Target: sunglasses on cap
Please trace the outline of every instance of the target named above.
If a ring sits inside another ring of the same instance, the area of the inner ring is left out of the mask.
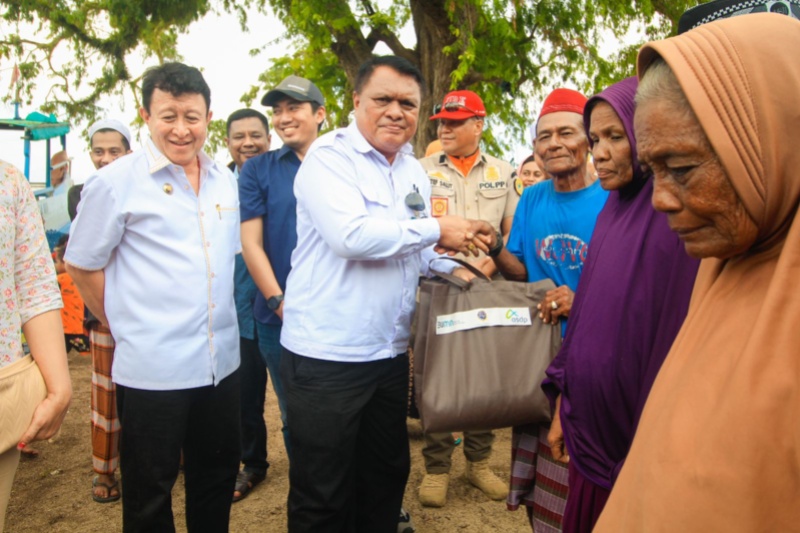
[[[466,106],[462,104],[455,102],[450,102],[443,105],[444,110],[448,112],[467,111],[471,113],[476,116],[480,116],[481,113]]]

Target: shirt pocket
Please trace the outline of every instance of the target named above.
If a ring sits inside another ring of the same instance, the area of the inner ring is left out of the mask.
[[[216,203],[214,210],[214,220],[225,227],[234,226],[239,222],[239,207],[231,203]]]
[[[364,198],[365,206],[369,214],[373,215],[378,214],[386,217],[387,209],[391,204],[391,199],[389,191],[378,187],[371,183],[363,182],[358,184],[359,190]]]
[[[480,218],[489,222],[497,229],[500,228],[500,224],[505,210],[505,206],[508,193],[508,188],[494,189],[480,189],[477,198]]]

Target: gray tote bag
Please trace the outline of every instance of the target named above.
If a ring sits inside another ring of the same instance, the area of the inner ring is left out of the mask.
[[[449,274],[440,273],[437,278],[422,280],[420,286],[417,332],[414,347],[415,399],[420,412],[424,432],[436,432],[500,428],[523,424],[550,421],[552,411],[541,387],[545,371],[561,346],[560,327],[543,323],[538,317],[537,306],[547,291],[556,288],[551,280],[530,283],[476,278],[470,283]]]

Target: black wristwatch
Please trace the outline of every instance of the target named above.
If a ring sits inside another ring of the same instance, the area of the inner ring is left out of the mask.
[[[496,258],[500,253],[504,247],[503,238],[502,234],[500,232],[496,232],[496,242],[494,246],[489,250],[487,255],[492,258]]]
[[[284,294],[279,294],[279,295],[268,298],[266,302],[267,306],[270,310],[275,311],[279,308],[281,303],[284,299]]]

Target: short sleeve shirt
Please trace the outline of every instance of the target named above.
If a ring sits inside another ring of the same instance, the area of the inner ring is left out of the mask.
[[[495,229],[499,231],[503,219],[514,216],[519,197],[514,186],[516,172],[509,163],[482,153],[466,177],[455,167],[443,151],[422,159],[420,162],[427,173],[431,183],[432,216],[456,215],[467,218],[484,220],[492,224]]]
[[[551,278],[556,286],[566,285],[574,292],[577,288],[597,218],[607,199],[608,193],[596,182],[586,188],[569,192],[556,192],[553,180],[547,180],[525,189],[518,206],[507,245],[508,251],[517,257],[526,266],[529,283]],[[566,320],[562,320],[562,335],[566,330]]]
[[[79,211],[73,224],[65,261],[80,269],[91,271],[103,270],[105,275],[104,308],[116,343],[112,372],[114,383],[146,390],[174,390],[216,385],[239,367],[239,334],[233,294],[235,254],[240,251],[238,198],[235,179],[230,170],[212,160],[204,153],[199,154],[200,172],[199,192],[195,194],[182,167],[171,163],[148,137],[142,149],[119,159],[90,176],[84,187]]]
[[[291,255],[297,244],[296,217],[296,201],[294,193],[294,181],[301,163],[295,152],[286,146],[276,150],[270,151],[248,160],[243,166],[239,178],[239,192],[242,222],[259,217],[263,220],[263,246],[280,287],[285,291],[287,278],[291,269]],[[267,307],[264,295],[257,291],[254,310],[258,322],[274,325],[281,325],[282,321]]]

